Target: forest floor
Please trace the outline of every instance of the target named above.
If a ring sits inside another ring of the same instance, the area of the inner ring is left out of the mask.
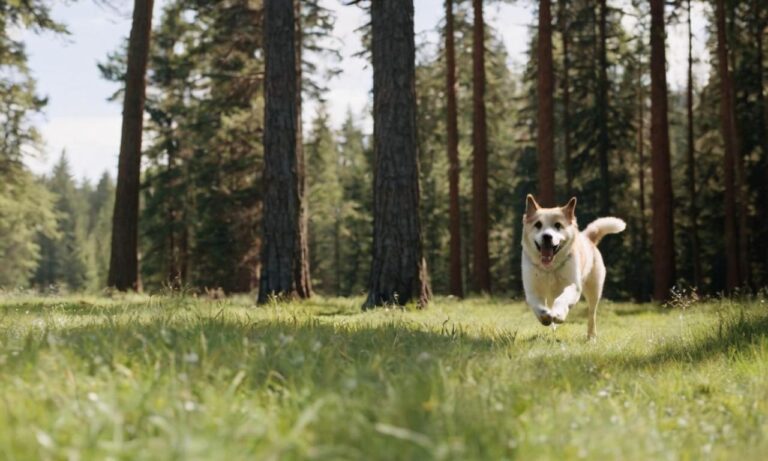
[[[0,294],[0,459],[207,459],[216,460],[353,459],[485,459],[763,459],[768,450],[768,306],[762,301],[683,304],[673,309],[641,305],[605,303],[598,315],[598,341],[586,341],[586,307],[581,303],[558,330],[542,327],[521,303],[497,299],[477,299],[460,302],[442,298],[425,311],[382,310],[360,313],[361,299],[323,299],[256,309],[248,297],[214,301],[183,297],[34,297]]]

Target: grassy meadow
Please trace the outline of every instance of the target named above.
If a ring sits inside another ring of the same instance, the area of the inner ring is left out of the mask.
[[[425,460],[430,459],[613,459],[632,460],[763,459],[768,451],[768,308],[763,301],[680,303],[675,309],[605,302],[598,315],[598,341],[586,341],[586,307],[581,303],[557,330],[540,326],[522,303],[498,299],[453,300],[441,298],[425,311],[382,310],[360,313],[360,299],[325,299],[256,309],[250,298],[210,300],[187,297],[38,297],[0,294],[0,459],[228,460],[355,459]]]

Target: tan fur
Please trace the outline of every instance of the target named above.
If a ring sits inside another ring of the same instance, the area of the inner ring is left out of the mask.
[[[564,322],[571,307],[577,303],[583,294],[589,308],[588,337],[593,339],[596,335],[595,319],[598,304],[602,294],[606,271],[602,256],[597,245],[605,235],[623,231],[627,225],[620,219],[611,217],[597,219],[582,232],[578,228],[575,214],[576,198],[571,199],[565,207],[541,208],[530,194],[526,200],[526,212],[523,220],[522,257],[522,270],[526,301],[542,324],[560,323]],[[551,263],[543,259],[539,249],[544,235],[548,235],[558,248]]]

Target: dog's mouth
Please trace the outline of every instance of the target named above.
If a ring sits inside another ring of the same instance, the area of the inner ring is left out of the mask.
[[[541,244],[537,243],[539,242],[534,242],[541,255],[541,261],[542,265],[547,266],[551,265],[553,261],[556,254],[557,254],[561,247],[560,245],[553,245],[551,242],[545,241]]]

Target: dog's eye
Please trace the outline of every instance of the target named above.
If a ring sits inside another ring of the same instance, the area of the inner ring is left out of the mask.
[[[557,222],[554,226],[557,230],[561,230],[563,226],[562,225],[561,223]]]
[[[542,227],[542,223],[539,221],[537,221],[534,225],[535,228],[537,229],[541,229]]]

